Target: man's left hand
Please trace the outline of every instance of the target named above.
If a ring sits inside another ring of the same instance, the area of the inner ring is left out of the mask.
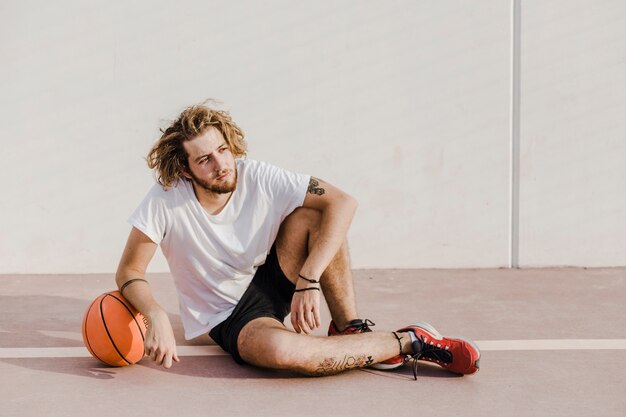
[[[311,290],[296,292],[294,293],[291,305],[291,322],[295,331],[299,334],[303,332],[308,335],[316,328],[321,327],[321,322],[319,309],[320,303],[320,291],[316,289],[311,289]]]

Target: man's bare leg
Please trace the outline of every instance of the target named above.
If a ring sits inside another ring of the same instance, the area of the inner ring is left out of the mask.
[[[287,329],[277,320],[270,318],[258,318],[246,324],[239,335],[238,348],[240,356],[249,364],[267,368],[289,370],[307,375],[316,376],[332,375],[347,370],[369,366],[399,354],[401,344],[403,353],[411,352],[411,336],[407,333],[396,333],[399,339],[391,332],[373,332],[328,338],[299,334]]]
[[[359,318],[357,311],[355,294],[353,284],[353,278],[350,263],[347,240],[344,241],[338,252],[322,275],[320,282],[324,296],[335,324],[339,330],[343,330],[351,320]]]
[[[318,237],[321,219],[321,214],[314,209],[298,208],[292,214],[288,216],[282,224],[276,240],[277,254],[280,265],[288,279],[295,284],[299,273],[308,255],[310,249]],[[358,318],[347,244],[345,240],[340,249],[322,275],[320,281],[321,286],[333,320],[339,329],[343,329],[349,321]]]

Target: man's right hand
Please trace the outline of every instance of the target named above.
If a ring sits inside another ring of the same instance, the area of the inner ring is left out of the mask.
[[[145,354],[158,364],[168,369],[172,366],[172,361],[180,362],[176,352],[176,342],[174,337],[173,330],[166,312],[161,308],[147,317],[148,321],[148,327],[144,342],[145,350]]]
[[[125,286],[123,296],[139,311],[144,315],[148,322],[148,327],[144,341],[145,354],[155,361],[166,368],[170,368],[173,361],[180,362],[176,352],[176,343],[173,332],[167,313],[157,304],[152,295],[149,283],[144,279],[147,267],[157,248],[156,244],[146,235],[133,226],[130,234],[116,274],[116,282],[120,290]],[[124,285],[133,279],[137,279],[128,286]]]

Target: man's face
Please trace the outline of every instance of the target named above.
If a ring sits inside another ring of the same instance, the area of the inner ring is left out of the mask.
[[[189,171],[183,175],[189,179],[197,186],[209,192],[219,194],[224,194],[229,193],[235,190],[237,179],[237,173],[235,161],[229,147],[220,131],[216,128],[211,126],[202,134],[192,140],[184,142],[183,145],[188,155],[188,161]]]

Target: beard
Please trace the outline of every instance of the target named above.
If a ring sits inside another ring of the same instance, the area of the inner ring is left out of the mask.
[[[234,175],[231,181],[227,182],[219,182],[215,184],[212,184],[198,177],[190,170],[188,172],[192,178],[192,182],[199,187],[211,193],[218,194],[225,194],[230,193],[234,191],[236,187],[238,177],[236,168],[234,171]]]

